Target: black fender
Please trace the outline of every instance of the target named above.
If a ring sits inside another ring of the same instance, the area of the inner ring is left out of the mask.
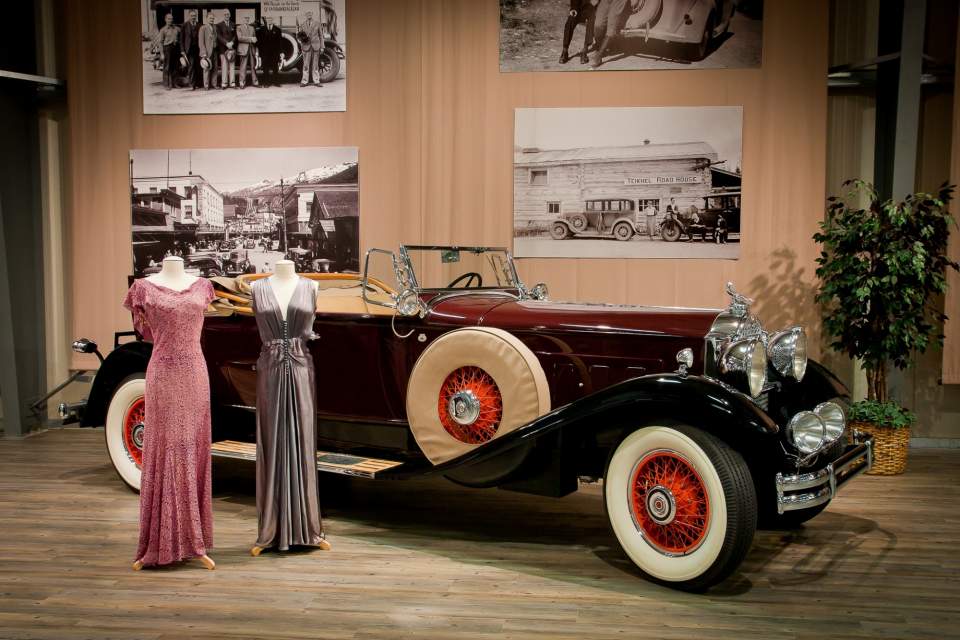
[[[85,427],[96,427],[104,424],[110,400],[116,388],[123,379],[132,374],[145,371],[152,352],[152,343],[137,340],[120,345],[107,355],[97,372],[91,387],[80,426]]]
[[[553,484],[560,478],[566,490],[559,495],[575,490],[578,476],[602,477],[609,454],[628,434],[643,426],[655,424],[687,424],[713,434],[741,453],[748,462],[762,460],[779,452],[780,427],[764,410],[743,393],[708,377],[674,374],[654,374],[624,381],[554,410],[518,429],[428,471],[453,476],[459,482],[473,486],[510,486],[504,483],[525,483],[539,475],[549,475]],[[542,491],[526,487],[520,490],[557,496],[556,490],[545,486]],[[528,455],[518,456],[517,450],[525,451]],[[398,469],[398,477],[405,475],[402,469]]]

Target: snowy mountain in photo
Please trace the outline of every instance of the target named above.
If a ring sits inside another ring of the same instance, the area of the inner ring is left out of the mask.
[[[307,170],[295,175],[283,177],[283,185],[287,186],[299,183],[310,183],[319,182],[348,171],[356,166],[357,162],[344,162],[338,164],[319,167]],[[273,179],[266,178],[260,182],[242,187],[224,194],[233,197],[259,197],[267,195],[275,195],[280,186],[280,178]]]

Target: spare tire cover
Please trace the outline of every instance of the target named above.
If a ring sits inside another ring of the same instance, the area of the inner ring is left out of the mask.
[[[432,464],[441,464],[473,450],[526,424],[550,410],[550,395],[546,376],[536,356],[518,338],[500,328],[470,327],[449,332],[437,339],[422,353],[414,367],[408,384],[406,404],[408,421],[418,445]]]

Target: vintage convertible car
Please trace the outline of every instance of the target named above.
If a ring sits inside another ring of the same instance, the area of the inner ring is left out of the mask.
[[[374,249],[366,254],[363,274],[311,274],[320,286],[314,330],[318,338],[310,343],[317,367],[318,471],[372,478],[400,478],[436,474],[469,487],[495,487],[557,498],[576,491],[579,482],[602,480],[606,512],[615,537],[636,566],[652,579],[685,589],[705,589],[732,574],[748,551],[758,522],[774,526],[797,525],[822,511],[842,485],[871,465],[871,441],[845,425],[846,390],[827,369],[807,358],[805,331],[797,326],[769,333],[749,311],[750,301],[729,288],[731,306],[718,310],[551,302],[543,284],[528,288],[520,281],[511,256],[505,249],[444,246],[401,246],[398,253]],[[214,456],[255,459],[256,362],[261,345],[250,308],[249,284],[263,274],[213,279],[218,293],[202,331],[202,348],[208,363],[214,412]],[[107,449],[122,480],[137,489],[143,437],[144,375],[152,345],[138,340],[117,345],[101,364],[80,419],[85,426],[105,425]],[[99,354],[96,344],[80,339],[74,349]]]

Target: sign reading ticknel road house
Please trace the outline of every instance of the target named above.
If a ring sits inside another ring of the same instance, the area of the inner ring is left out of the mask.
[[[710,167],[720,159],[712,146],[705,142],[671,143],[561,149],[517,148],[514,155],[514,219],[517,230],[544,228],[560,214],[584,211],[587,200],[621,200],[616,206],[637,212],[652,208],[662,220],[669,203],[684,210],[692,206],[703,209],[706,197],[711,194],[713,175]]]
[[[698,174],[692,175],[662,176],[652,176],[628,177],[623,180],[623,185],[651,185],[674,184],[686,184],[702,182],[702,176]]]

